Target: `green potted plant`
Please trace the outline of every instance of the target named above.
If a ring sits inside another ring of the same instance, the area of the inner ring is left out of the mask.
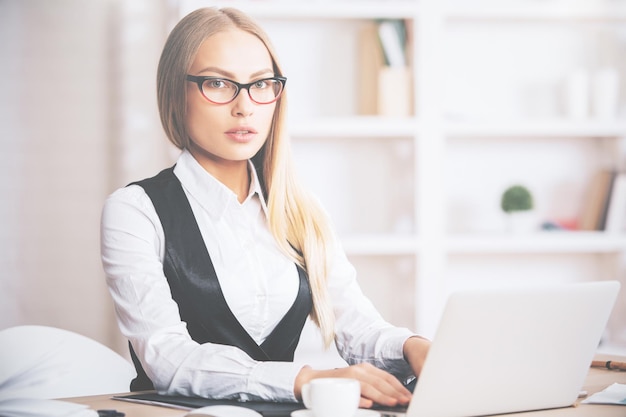
[[[503,211],[507,216],[509,230],[514,232],[527,231],[535,228],[533,212],[534,204],[533,198],[531,192],[523,185],[516,184],[508,187],[502,194],[500,206]]]

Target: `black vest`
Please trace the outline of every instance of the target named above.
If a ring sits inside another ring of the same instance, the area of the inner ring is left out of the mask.
[[[163,227],[165,238],[165,250],[163,269],[171,290],[172,296],[178,305],[181,318],[187,324],[187,328],[192,339],[200,344],[208,342],[238,347],[254,359],[260,361],[292,361],[305,322],[312,308],[312,300],[307,276],[304,270],[298,266],[299,280],[299,290],[295,302],[273,331],[262,344],[258,345],[242,326],[231,311],[225,300],[210,257],[188,200],[179,181],[173,172],[173,167],[160,172],[157,176],[134,183],[143,187],[153,204]],[[154,389],[152,382],[147,376],[129,342],[131,356],[138,375],[131,383],[131,391]]]

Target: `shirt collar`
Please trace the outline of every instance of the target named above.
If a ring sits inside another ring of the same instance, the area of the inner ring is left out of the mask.
[[[175,175],[180,181],[188,196],[196,200],[209,214],[217,219],[222,217],[230,204],[239,204],[235,193],[219,181],[203,168],[195,159],[188,150],[184,149],[178,159],[174,171]],[[243,204],[254,198],[258,198],[264,213],[267,217],[268,211],[256,170],[252,161],[248,161],[251,178],[249,193]]]
[[[263,192],[256,168],[251,160],[248,161],[249,167],[249,172],[251,172],[251,181],[249,193],[248,198],[247,196],[246,201],[254,197],[258,198],[263,211],[266,217],[268,216],[268,211],[266,202],[264,197]]]

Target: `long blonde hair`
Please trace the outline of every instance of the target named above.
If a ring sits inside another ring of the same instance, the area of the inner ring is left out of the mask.
[[[317,202],[298,182],[294,170],[289,138],[285,128],[285,118],[287,102],[285,91],[277,103],[269,135],[263,147],[253,158],[268,204],[270,229],[280,248],[307,272],[313,300],[312,318],[320,328],[325,345],[329,346],[334,339],[334,328],[335,322],[326,282],[333,239],[327,217]],[[202,8],[190,13],[177,24],[168,37],[159,62],[157,74],[157,94],[160,116],[167,138],[180,149],[189,148],[190,140],[185,124],[186,104],[186,75],[202,42],[215,33],[229,29],[236,28],[255,35],[264,43],[272,59],[276,77],[283,75],[274,49],[265,31],[249,17],[240,11],[232,8]]]

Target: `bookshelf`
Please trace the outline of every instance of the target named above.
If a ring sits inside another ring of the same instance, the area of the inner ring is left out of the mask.
[[[367,1],[234,1],[182,0],[179,10],[181,16],[196,8],[211,5],[236,7],[256,17],[270,33],[289,78],[290,127],[300,174],[330,212],[347,254],[359,271],[361,285],[381,311],[392,322],[408,326],[428,336],[433,336],[447,293],[457,288],[518,281],[572,282],[599,279],[620,279],[626,285],[626,232],[609,234],[599,231],[558,231],[511,234],[504,230],[497,202],[503,187],[517,181],[528,184],[536,200],[538,221],[578,217],[591,176],[602,167],[626,170],[626,16],[626,4],[613,1],[516,0],[500,1],[423,0]],[[359,115],[359,33],[376,19],[406,19],[412,27],[410,50],[414,112],[409,118]],[[622,83],[619,113],[614,117],[576,119],[563,114],[563,84],[570,71],[583,65],[593,71],[599,64],[617,67]],[[611,322],[611,340],[626,345],[626,305],[622,300]],[[311,89],[311,81],[329,80],[325,94]],[[380,284],[387,280],[402,297],[390,298]]]
[[[388,137],[389,138],[409,138],[418,134],[419,128],[419,121],[415,118],[403,118],[393,119],[374,116],[351,116],[331,118],[329,117],[310,120],[300,120],[291,127],[291,134],[295,137],[309,139],[331,140],[338,137],[359,140],[366,138]]]
[[[521,0],[496,1],[492,0],[482,0],[467,2],[453,0],[448,2],[447,18],[451,20],[493,20],[500,21],[504,20],[547,21],[569,21],[573,20],[582,21],[597,21],[601,22],[626,20],[626,5],[620,2],[600,1],[550,1],[545,3]]]
[[[600,138],[618,139],[622,137],[626,131],[626,121],[611,120],[607,121],[575,121],[560,119],[534,121],[530,123],[518,120],[505,122],[447,122],[445,135],[453,137],[523,137],[531,140],[535,138],[558,137],[566,138],[596,140]]]
[[[626,236],[619,235],[607,236],[601,232],[554,232],[538,233],[519,236],[512,235],[498,236],[481,235],[451,236],[447,243],[447,249],[450,254],[523,254],[527,253],[542,254],[618,254],[626,249]]]

